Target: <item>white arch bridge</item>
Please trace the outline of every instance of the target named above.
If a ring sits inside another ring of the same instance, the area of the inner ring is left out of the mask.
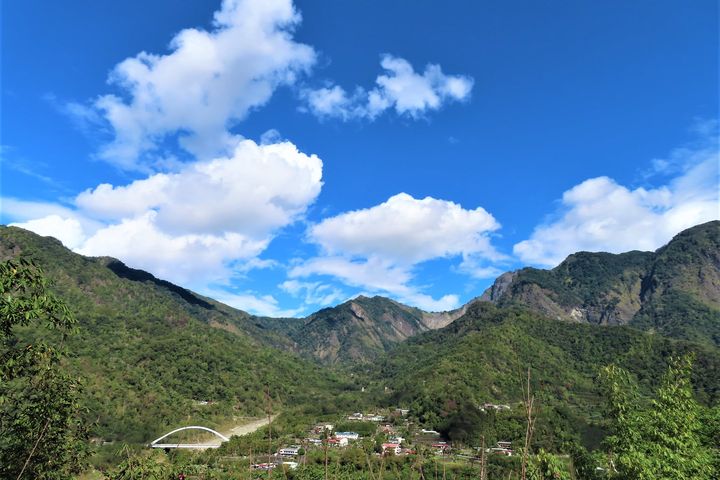
[[[230,439],[216,431],[206,427],[200,426],[188,426],[176,429],[166,434],[155,440],[148,445],[150,448],[171,449],[177,448],[186,449],[198,449],[217,448],[224,442]],[[201,444],[166,443],[159,443],[163,440],[171,435],[186,430],[200,430],[210,432],[220,439],[221,441],[217,442]]]

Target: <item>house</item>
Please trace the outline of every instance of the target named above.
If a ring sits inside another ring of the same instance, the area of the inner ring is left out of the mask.
[[[323,432],[330,432],[334,429],[334,425],[330,424],[319,424],[315,426],[314,426],[312,431],[316,434],[319,434]]]
[[[311,438],[307,438],[306,441],[309,445],[319,446],[323,443],[322,439]]]
[[[495,447],[491,449],[492,454],[493,453],[503,455],[510,456],[514,455],[512,450],[498,447]]]
[[[386,434],[393,434],[395,433],[395,429],[392,425],[388,424],[381,426],[381,428],[382,432]]]
[[[385,421],[385,417],[384,417],[380,415],[368,415],[364,417],[365,420],[375,422],[381,422]]]
[[[349,420],[355,420],[359,421],[363,420],[364,417],[362,413],[356,412],[358,413],[354,413],[346,418]]]
[[[383,454],[386,454],[391,453],[394,455],[399,455],[401,452],[400,444],[398,443],[383,443],[382,446]]]
[[[443,454],[447,452],[450,448],[450,445],[446,443],[448,442],[440,441],[442,442],[437,442],[432,444],[432,448],[434,448],[438,453]]]
[[[348,444],[348,439],[343,437],[344,438],[340,438],[334,437],[329,439],[328,438],[327,442],[329,446],[338,447],[343,448],[341,447],[346,447]]]
[[[408,409],[396,408],[398,409],[394,410],[402,416],[407,416],[410,410]]]
[[[292,470],[296,469],[298,467],[298,463],[293,461],[285,461],[281,464],[285,467]]]
[[[278,453],[280,456],[287,457],[293,457],[298,455],[299,453],[300,447],[296,445],[294,445],[289,447],[281,448]]]
[[[388,443],[393,443],[402,444],[405,440],[405,438],[400,436],[393,436],[389,438]]]
[[[497,446],[491,449],[492,452],[498,454],[509,456],[513,456],[512,442],[506,441],[497,441]]]
[[[355,432],[336,432],[335,437],[339,439],[340,438],[344,438],[348,440],[355,440],[359,439],[359,434]]]

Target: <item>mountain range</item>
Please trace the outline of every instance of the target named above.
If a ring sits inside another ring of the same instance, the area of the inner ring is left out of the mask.
[[[55,293],[66,302],[79,320],[79,333],[65,342],[70,355],[69,368],[85,379],[85,401],[94,434],[102,438],[143,441],[178,423],[199,420],[216,425],[235,415],[258,415],[265,408],[267,386],[272,385],[272,401],[280,410],[313,404],[324,413],[353,411],[363,405],[410,405],[418,419],[459,439],[481,427],[466,424],[483,402],[518,402],[521,397],[519,377],[530,366],[548,407],[547,420],[539,424],[552,439],[555,429],[589,436],[596,426],[596,408],[600,401],[593,379],[600,366],[615,362],[631,370],[647,388],[656,383],[670,357],[691,352],[697,357],[694,384],[698,398],[705,404],[716,403],[720,395],[720,270],[720,222],[714,221],[686,230],[655,252],[575,253],[551,271],[528,268],[501,275],[489,289],[457,311],[428,313],[382,297],[359,297],[303,318],[281,319],[254,316],[202,296],[108,257],[90,258],[73,253],[56,240],[13,227],[0,227],[0,261],[22,255],[32,257],[51,280]],[[28,341],[54,334],[34,326],[21,332]],[[366,386],[368,395],[358,394]]]

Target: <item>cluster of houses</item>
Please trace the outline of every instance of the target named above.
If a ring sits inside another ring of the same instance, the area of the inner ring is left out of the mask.
[[[416,453],[414,449],[407,448],[407,443],[403,437],[398,434],[395,426],[390,423],[384,424],[385,417],[376,413],[366,414],[357,412],[345,417],[351,421],[370,421],[380,423],[377,431],[386,435],[387,440],[381,444],[382,455],[403,455]],[[328,423],[320,423],[312,427],[309,436],[303,440],[303,445],[307,448],[328,446],[326,447],[342,448],[347,447],[350,443],[361,439],[359,433],[352,431],[335,431],[335,425]],[[421,429],[415,442],[430,447],[436,455],[447,455],[452,448],[446,441],[441,441],[439,432],[428,429]],[[291,445],[282,448],[277,452],[277,456],[287,461],[281,462],[294,469],[297,463],[290,461],[301,455],[302,446],[298,445]],[[505,441],[499,441],[495,447],[487,448],[485,452],[513,456],[512,443]],[[484,403],[481,408],[485,410],[509,410],[511,406],[502,404]],[[406,416],[410,410],[399,408],[390,413],[390,417]],[[257,464],[257,469],[269,469],[274,467],[268,465],[280,465],[281,463],[275,464]]]
[[[305,440],[309,446],[321,446],[325,443],[331,447],[344,447],[348,446],[350,440],[358,440],[361,436],[355,432],[335,432],[333,436],[334,425],[330,424],[318,424],[311,429],[311,434],[323,436],[326,438],[307,437]]]

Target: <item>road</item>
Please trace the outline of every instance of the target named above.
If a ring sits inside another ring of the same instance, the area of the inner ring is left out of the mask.
[[[245,435],[252,433],[262,427],[267,426],[270,420],[266,417],[259,419],[255,420],[235,426],[229,430],[220,432],[227,437],[230,437],[234,435],[240,436]],[[277,415],[271,417],[272,421]]]
[[[237,425],[233,427],[228,430],[221,431],[220,433],[229,438],[232,436],[240,436],[249,434],[269,424],[271,420],[274,420],[278,415],[273,415],[270,420],[266,417],[259,419],[253,420]],[[217,443],[219,446],[220,439],[216,437]]]

